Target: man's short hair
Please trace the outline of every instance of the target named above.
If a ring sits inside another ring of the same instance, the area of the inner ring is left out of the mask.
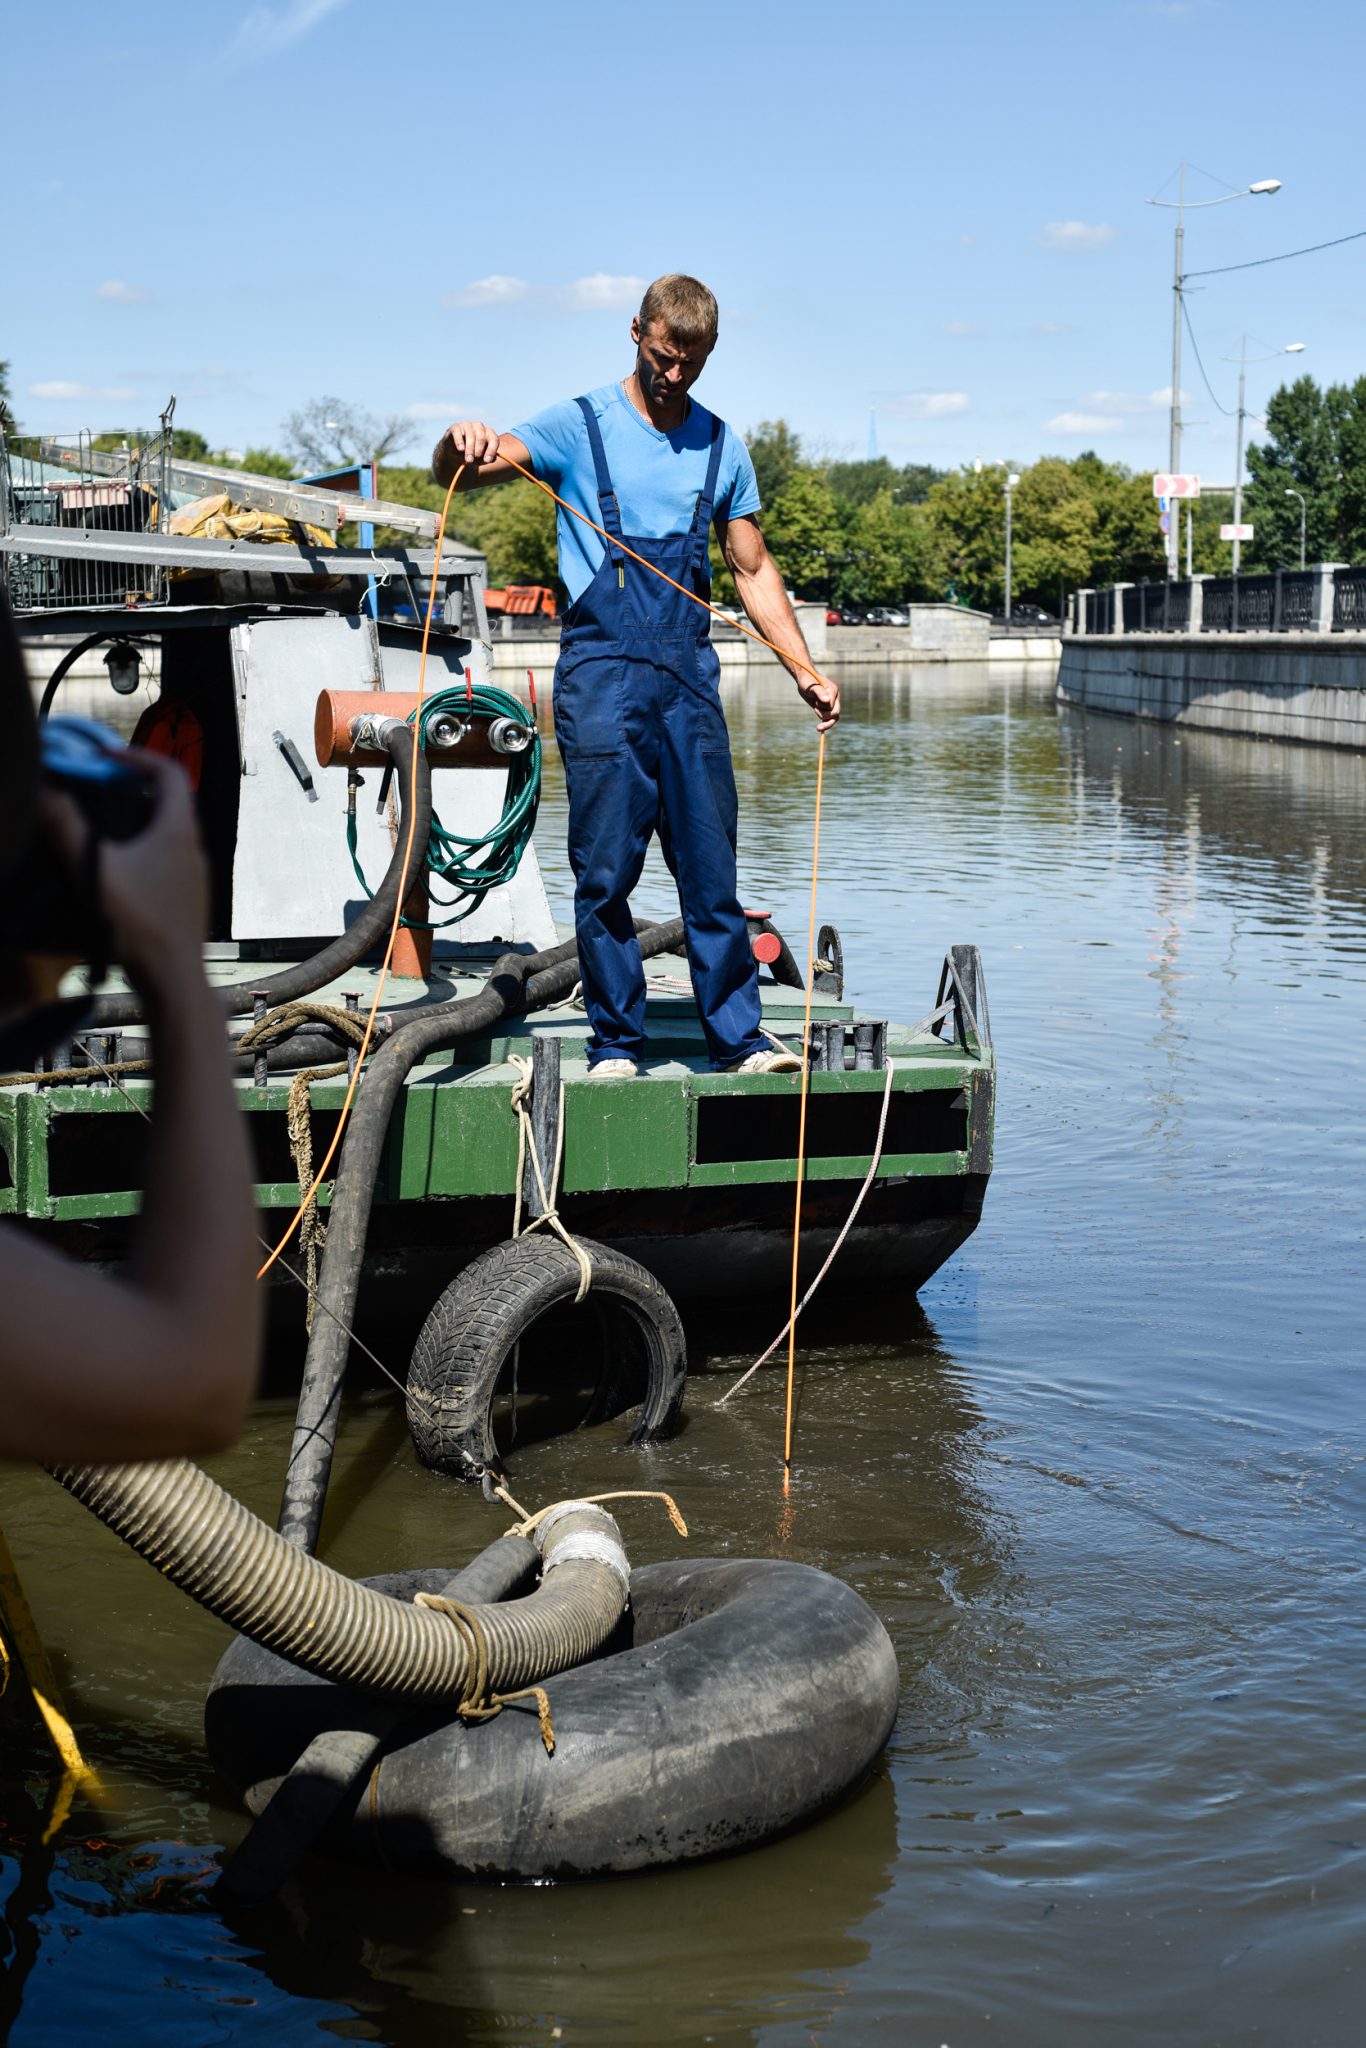
[[[719,316],[716,298],[706,285],[686,274],[671,273],[660,277],[648,286],[641,303],[638,318],[643,333],[656,321],[662,326],[669,339],[683,347],[712,349],[717,339]]]

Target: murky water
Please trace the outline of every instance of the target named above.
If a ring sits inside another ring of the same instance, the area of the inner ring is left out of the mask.
[[[1345,2043],[1359,2039],[1366,1853],[1362,1192],[1366,771],[1363,760],[1059,714],[1041,678],[934,669],[849,677],[849,715],[831,750],[821,908],[842,926],[854,1000],[881,1015],[923,1015],[948,942],[982,946],[1001,1066],[996,1173],[978,1234],[877,1342],[835,1317],[805,1354],[795,1493],[785,1514],[778,1487],[781,1375],[766,1374],[718,1414],[724,1357],[693,1382],[686,1433],[647,1456],[625,1450],[614,1427],[538,1448],[518,1464],[519,1493],[536,1500],[650,1478],[680,1495],[699,1551],[795,1555],[841,1572],[885,1617],[902,1663],[903,1708],[883,1769],[843,1810],[790,1840],[717,1865],[606,1884],[516,1890],[422,1887],[314,1867],[275,1906],[227,1926],[199,1900],[214,1848],[242,1830],[201,1752],[199,1703],[225,1635],[44,1479],[11,1469],[0,1478],[0,1511],[111,1806],[79,1810],[51,1851],[31,1843],[44,1759],[10,1714],[3,1725],[5,2007],[19,2046],[65,2040],[487,2042],[950,2043]],[[331,1504],[326,1554],[356,1573],[467,1556],[493,1532],[488,1509],[415,1467],[394,1400],[379,1391],[353,1406]],[[730,692],[745,823],[745,894],[802,937],[814,749],[783,684]],[[267,1515],[276,1504],[290,1409],[268,1401],[218,1475]],[[645,1510],[625,1522],[638,1559],[676,1552],[679,1540]],[[562,814],[555,785],[541,839],[553,857]],[[668,901],[652,868],[642,904]]]

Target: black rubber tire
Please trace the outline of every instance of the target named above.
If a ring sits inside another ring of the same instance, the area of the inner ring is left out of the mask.
[[[579,1286],[579,1265],[559,1239],[538,1232],[496,1246],[469,1264],[439,1297],[417,1339],[408,1373],[408,1422],[418,1457],[431,1468],[475,1482],[502,1469],[493,1427],[493,1403],[500,1372],[516,1346],[548,1311],[572,1302]],[[686,1375],[686,1341],[679,1313],[667,1292],[642,1265],[603,1244],[580,1238],[593,1267],[593,1283],[582,1307],[610,1308],[628,1320],[643,1353],[644,1400],[630,1440],[639,1444],[656,1438],[674,1421],[682,1401]],[[598,1420],[624,1406],[623,1361],[614,1360],[598,1387],[586,1420]]]
[[[546,1756],[533,1705],[523,1699],[492,1720],[466,1726],[448,1712],[415,1716],[389,1738],[375,1774],[353,1787],[318,1840],[320,1848],[388,1871],[509,1881],[596,1876],[688,1861],[750,1847],[811,1819],[852,1789],[872,1768],[895,1724],[899,1687],[895,1653],[882,1622],[850,1586],[797,1561],[700,1558],[659,1563],[632,1570],[630,1607],[606,1655],[547,1681],[557,1747]],[[223,1656],[206,1705],[206,1737],[212,1760],[258,1814],[308,1743],[327,1729],[361,1727],[367,1703],[355,1693],[317,1680],[244,1638]],[[448,1572],[389,1575],[372,1583],[399,1598],[442,1585]]]

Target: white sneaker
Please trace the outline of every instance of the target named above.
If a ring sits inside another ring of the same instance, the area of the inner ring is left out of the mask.
[[[609,1080],[631,1078],[637,1078],[639,1069],[635,1061],[624,1057],[604,1059],[590,1066],[587,1077],[591,1080]]]
[[[757,1050],[722,1071],[731,1074],[752,1074],[800,1072],[803,1064],[800,1056],[784,1048],[767,1048]]]

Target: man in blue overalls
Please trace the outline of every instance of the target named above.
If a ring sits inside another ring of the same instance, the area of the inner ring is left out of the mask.
[[[752,463],[738,435],[688,396],[716,341],[718,308],[711,292],[694,278],[669,274],[650,286],[630,330],[638,358],[628,379],[550,408],[502,436],[479,421],[450,426],[434,452],[433,474],[444,485],[463,462],[462,489],[513,479],[519,462],[607,532],[607,540],[561,508],[558,514],[559,572],[570,594],[555,679],[556,735],[565,764],[579,962],[591,1031],[587,1057],[593,1079],[634,1077],[644,1052],[645,978],[628,902],[655,830],[679,890],[691,977],[713,1068],[744,1072],[796,1070],[800,1059],[773,1046],[761,1027],[757,975],[736,883],[737,800],[708,613],[617,547],[618,541],[699,597],[709,596],[708,536],[713,520],[744,609],[759,632],[773,642],[824,731],[840,716],[838,684],[812,673],[804,639],[755,519],[759,500]]]

